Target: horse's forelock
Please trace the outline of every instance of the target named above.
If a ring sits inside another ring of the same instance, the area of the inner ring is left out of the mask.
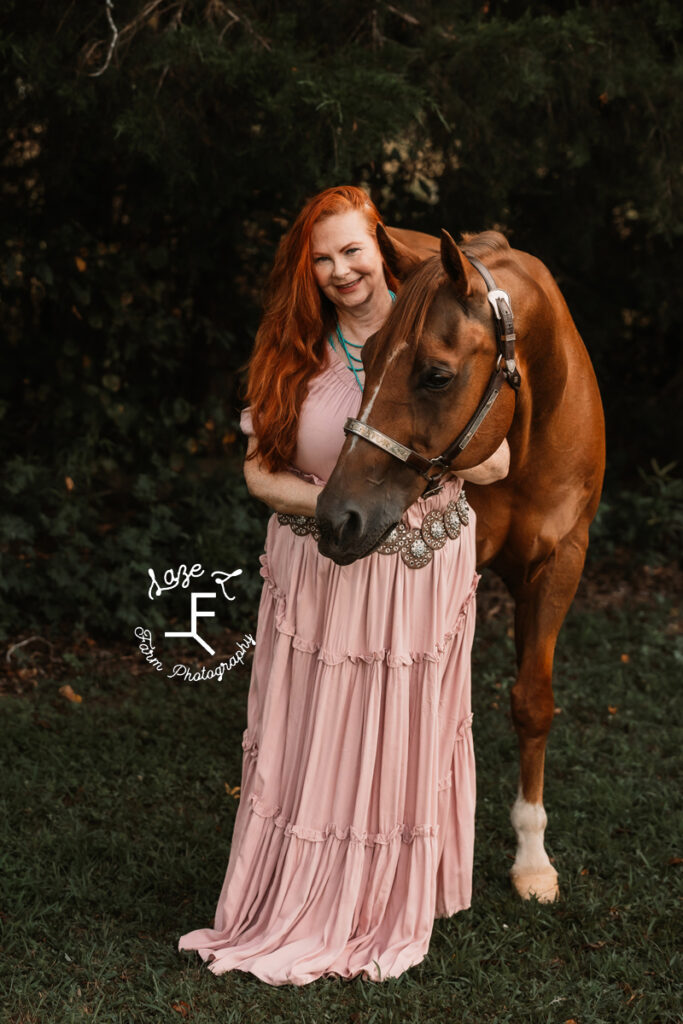
[[[409,277],[401,289],[400,300],[395,311],[396,319],[392,322],[393,332],[406,339],[410,335],[417,339],[421,337],[427,315],[435,295],[439,288],[447,279],[440,257],[436,255],[424,261]]]

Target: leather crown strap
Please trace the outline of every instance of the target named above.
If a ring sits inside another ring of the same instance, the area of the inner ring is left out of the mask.
[[[521,379],[515,360],[515,334],[513,317],[508,294],[496,287],[494,279],[488,270],[480,261],[463,250],[468,259],[483,277],[488,290],[487,298],[492,307],[498,354],[495,367],[477,409],[462,431],[441,455],[428,459],[375,428],[355,418],[347,418],[344,428],[346,433],[353,433],[367,440],[417,470],[432,485],[423,493],[423,497],[438,493],[442,487],[439,481],[447,471],[451,461],[465,449],[488,414],[506,381],[516,391],[520,388]],[[439,471],[434,475],[430,475],[430,471],[435,468]]]

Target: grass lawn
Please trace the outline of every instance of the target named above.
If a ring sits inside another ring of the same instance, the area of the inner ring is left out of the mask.
[[[243,972],[213,976],[194,953],[177,953],[177,938],[189,930],[211,923],[226,866],[237,798],[227,790],[239,785],[249,670],[233,671],[220,682],[182,683],[152,672],[135,676],[127,669],[100,678],[86,662],[72,664],[71,684],[83,703],[70,703],[56,692],[63,681],[45,677],[31,693],[0,697],[3,772],[0,925],[0,1021],[15,1024],[83,1022],[295,1022],[361,1024],[415,1021],[608,1024],[631,1021],[662,1024],[683,1019],[680,942],[681,816],[681,727],[674,714],[683,671],[683,634],[674,601],[666,597],[578,603],[565,625],[556,660],[556,714],[546,768],[547,848],[559,871],[563,898],[552,907],[518,901],[507,878],[514,845],[508,815],[516,790],[516,743],[507,710],[514,662],[507,609],[484,595],[474,655],[474,698],[478,785],[477,832],[472,909],[435,924],[429,954],[422,963],[387,983],[323,980],[304,987],[271,987]]]

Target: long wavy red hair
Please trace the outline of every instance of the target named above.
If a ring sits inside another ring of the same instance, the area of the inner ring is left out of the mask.
[[[373,202],[363,190],[354,186],[336,186],[320,193],[308,201],[279,245],[267,285],[263,316],[255,338],[254,348],[248,366],[246,399],[249,404],[258,445],[251,458],[258,454],[267,470],[274,471],[285,469],[295,459],[298,419],[309,381],[323,366],[325,340],[335,324],[334,306],[320,290],[315,279],[310,251],[311,234],[315,224],[324,217],[359,209],[365,216],[372,236],[381,218]],[[397,281],[385,264],[384,272],[388,287],[396,291]]]

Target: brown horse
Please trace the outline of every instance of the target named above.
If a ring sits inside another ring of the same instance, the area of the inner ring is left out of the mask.
[[[358,419],[428,459],[443,453],[475,414],[496,364],[498,350],[492,308],[482,274],[465,255],[485,266],[509,299],[517,335],[515,358],[521,381],[517,390],[505,382],[484,421],[450,468],[465,469],[486,460],[507,436],[511,454],[509,476],[489,486],[466,485],[468,499],[477,513],[477,564],[490,567],[503,579],[515,600],[515,636],[518,671],[510,699],[520,752],[519,790],[510,816],[518,839],[511,879],[521,897],[550,901],[559,894],[557,874],[544,849],[543,777],[546,742],[554,713],[552,670],[556,638],[575,593],[584,563],[589,527],[599,504],[605,464],[604,416],[592,364],[559,289],[547,268],[531,255],[512,249],[502,235],[494,231],[465,237],[462,250],[445,231],[440,242],[431,236],[379,227],[378,238],[384,258],[403,285],[385,326],[364,345],[365,388]],[[371,552],[425,488],[425,479],[413,468],[356,433],[350,433],[316,508],[321,527],[320,552],[343,565]]]

